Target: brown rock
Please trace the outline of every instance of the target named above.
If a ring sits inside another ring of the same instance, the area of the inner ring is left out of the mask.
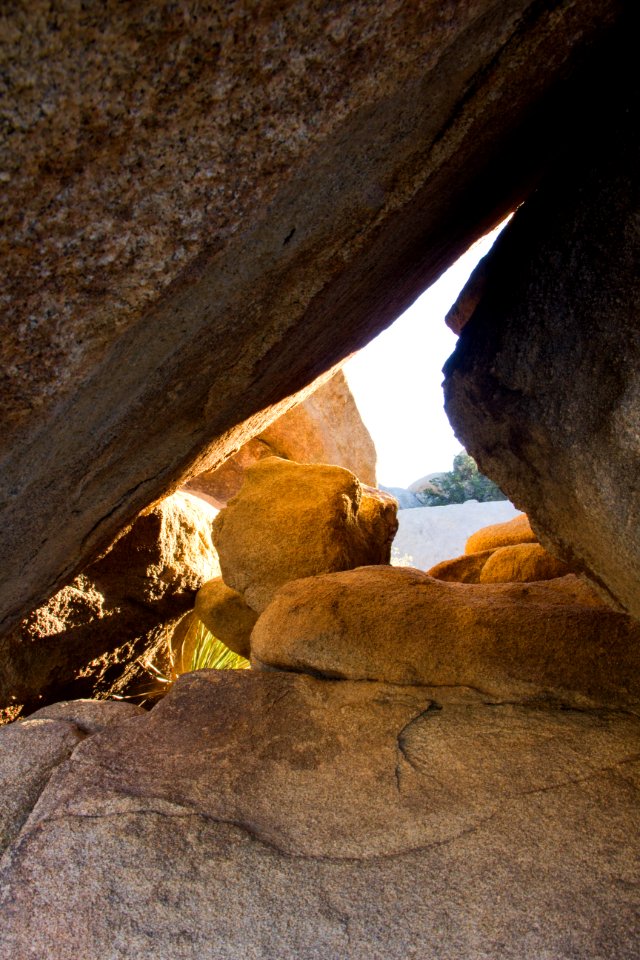
[[[551,555],[539,543],[524,543],[497,548],[483,565],[479,577],[480,583],[526,582],[542,581],[565,576],[572,572],[568,564]]]
[[[479,583],[480,575],[487,560],[494,551],[489,549],[478,553],[471,553],[440,562],[427,571],[428,575],[438,580],[468,583]]]
[[[485,292],[446,367],[445,395],[447,411],[458,435],[479,464],[527,512],[543,545],[589,577],[617,607],[640,617],[640,542],[638,535],[640,488],[635,481],[639,471],[640,367],[637,201],[636,196],[638,110],[634,82],[622,79],[554,170],[513,218],[486,261]]]
[[[116,723],[120,723],[133,717],[145,715],[145,710],[139,706],[119,700],[101,700],[81,699],[72,701],[62,701],[37,710],[26,719],[30,722],[36,720],[63,720],[74,724],[84,735],[90,735],[99,732]]]
[[[178,618],[193,606],[196,590],[220,570],[211,537],[212,509],[189,494],[176,494],[155,505],[136,521],[129,533],[116,542],[111,550],[21,623],[18,629],[0,640],[0,705],[28,712],[48,702],[85,697],[127,695],[139,687],[148,687],[152,680],[142,663],[155,658],[161,666],[167,654],[167,641]]]
[[[572,136],[571,122],[593,106],[576,71],[625,9],[620,0],[561,0],[552,11],[524,0],[500,5],[482,0],[447,8],[399,0],[358,0],[342,10],[301,1],[274,8],[202,6],[162,4],[149,0],[119,6],[117,16],[100,4],[77,16],[74,3],[64,0],[53,14],[45,0],[3,9],[4,81],[10,91],[1,175],[6,187],[0,400],[2,449],[0,630],[5,631],[84,569],[151,502],[202,468],[201,453],[220,462],[284,411],[290,397],[389,323],[476,237],[524,197],[534,176]],[[588,72],[602,82],[608,72],[599,61]]]
[[[469,537],[465,546],[465,553],[470,554],[491,550],[501,547],[525,543],[534,543],[538,540],[531,528],[528,518],[524,513],[509,521],[484,527]]]
[[[202,586],[196,595],[195,613],[211,633],[233,651],[246,658],[250,656],[250,636],[257,619],[257,614],[246,603],[242,595],[228,587],[221,578],[215,578]]]
[[[66,759],[86,735],[72,723],[61,720],[35,719],[6,725],[0,729],[0,857],[19,832],[29,815],[55,767]]]
[[[213,527],[215,544],[219,554],[222,576],[226,584],[243,595],[250,607],[259,612],[266,607],[279,587],[288,581],[330,571],[342,570],[370,563],[389,563],[391,544],[397,528],[397,501],[382,492],[362,485],[354,475],[343,468],[324,465],[302,465],[270,457],[248,469],[242,490],[216,518]]]
[[[328,380],[322,377],[320,386],[301,402],[272,423],[257,437],[251,440],[215,471],[201,474],[190,481],[184,489],[206,496],[220,508],[240,491],[246,469],[254,463],[269,456],[274,456],[300,463],[330,464],[344,467],[354,473],[362,482],[372,486],[376,486],[376,450],[370,435],[362,420],[344,375],[341,370]]]
[[[588,703],[624,705],[640,703],[640,624],[628,617],[575,599],[575,593],[548,589],[546,584],[465,584],[437,581],[416,569],[376,566],[297,581],[283,587],[259,619],[251,637],[252,666],[310,672],[336,678],[382,680],[398,684],[465,685],[502,698],[551,697],[575,704]]]
[[[27,960],[115,960],[277,957],[286,960],[398,960],[427,955],[431,960],[544,957],[560,960],[630,960],[637,951],[637,768],[638,718],[623,712],[558,710],[545,706],[491,703],[470,691],[314,680],[308,676],[204,672],[183,678],[151,714],[86,740],[74,753],[73,761],[56,771],[28,822],[6,856],[0,878],[0,954]]]

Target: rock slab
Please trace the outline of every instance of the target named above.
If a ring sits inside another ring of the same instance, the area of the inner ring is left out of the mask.
[[[252,665],[355,680],[383,680],[401,684],[466,685],[503,699],[545,698],[576,705],[640,706],[640,623],[605,606],[575,576],[533,584],[479,584],[439,581],[415,569],[374,566],[296,581],[285,585],[260,617],[251,636]]]
[[[490,702],[470,691],[314,680],[309,677],[244,673],[185,676],[152,714],[88,738],[56,772],[0,867],[0,952],[26,960],[139,960],[155,955],[167,960],[258,958],[292,960],[448,960],[452,955],[470,960],[588,957],[592,960],[632,960],[638,952],[636,816],[639,718],[617,711],[572,711]]]

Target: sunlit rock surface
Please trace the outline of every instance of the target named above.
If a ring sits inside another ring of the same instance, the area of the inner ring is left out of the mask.
[[[202,473],[192,479],[184,488],[190,491],[205,496],[218,506],[224,506],[241,488],[246,470],[257,461],[271,456],[275,456],[301,463],[320,463],[341,466],[352,471],[364,484],[376,486],[376,450],[372,439],[362,420],[355,401],[342,371],[338,371],[333,377],[324,382],[305,399],[271,424],[259,435],[246,443],[238,452],[215,471]]]
[[[271,457],[248,469],[241,492],[216,516],[213,526],[213,540],[219,555],[222,578],[227,585],[242,595],[249,606],[259,613],[268,605],[279,587],[291,580],[364,565],[389,563],[392,541],[397,529],[397,505],[393,498],[379,490],[363,485],[354,474],[343,468],[326,465],[299,464]]]
[[[400,684],[467,685],[499,698],[547,698],[576,705],[640,706],[640,623],[610,609],[592,596],[593,591],[572,576],[540,583],[454,583],[437,580],[420,571],[408,568],[374,566],[295,581],[282,587],[255,625],[251,638],[252,664],[351,680],[386,680]]]

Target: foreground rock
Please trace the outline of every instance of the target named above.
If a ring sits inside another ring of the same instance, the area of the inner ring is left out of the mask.
[[[573,704],[640,705],[640,623],[593,602],[590,591],[571,576],[551,587],[546,584],[471,584],[442,582],[416,570],[379,566],[296,581],[283,587],[257,622],[250,640],[253,666],[311,672],[334,678],[381,680],[402,684],[465,685],[499,698],[551,698]]]
[[[308,677],[243,673],[190,675],[149,715],[86,740],[55,773],[3,861],[0,883],[0,953],[25,960],[142,960],[154,955],[167,960],[234,959],[251,956],[287,960],[405,960],[418,952],[431,960],[548,957],[558,960],[632,960],[638,951],[636,794],[638,719],[625,713],[576,711],[487,702],[470,691],[319,681]]]
[[[0,731],[0,856],[18,833],[46,785],[53,770],[69,757],[78,744],[91,734],[132,717],[143,715],[144,711],[133,705],[115,702],[78,701],[56,704],[37,712],[26,720],[4,726]]]
[[[388,563],[397,525],[395,500],[381,491],[363,486],[353,474],[342,468],[324,465],[302,465],[274,458],[260,462],[247,471],[245,482],[240,493],[215,519],[213,529],[224,583],[242,595],[249,606],[259,613],[267,606],[280,586],[291,580],[368,564]]]
[[[376,487],[376,453],[374,444],[360,414],[344,374],[340,370],[332,377],[324,382],[305,399],[272,423],[263,432],[243,446],[238,452],[215,471],[202,473],[188,482],[185,489],[206,496],[220,508],[239,492],[247,469],[259,460],[274,456],[300,463],[328,464],[341,466],[351,471],[365,484]]]
[[[635,481],[640,468],[638,425],[640,418],[640,339],[638,335],[638,305],[640,294],[637,265],[640,244],[637,227],[638,113],[635,83],[623,78],[618,90],[599,107],[583,137],[578,137],[563,161],[516,214],[485,261],[484,292],[446,367],[445,395],[447,412],[458,435],[479,463],[527,512],[542,543],[589,577],[614,604],[640,618],[640,542],[638,535],[640,488]]]
[[[279,416],[293,395],[395,318],[469,243],[525,196],[532,178],[572,136],[571,121],[593,105],[582,84],[572,86],[568,105],[565,85],[625,8],[616,0],[560,0],[552,12],[522,0],[496,6],[493,0],[457,5],[444,17],[439,4],[358,0],[340,9],[299,0],[254,16],[242,6],[163,4],[150,0],[120,6],[116,15],[96,5],[77,17],[75,2],[63,0],[53,16],[44,0],[8,6],[3,19],[5,82],[11,91],[1,173],[6,182],[1,389],[0,631],[6,630],[84,569],[142,509],[180,481],[201,471],[198,459],[205,448],[218,463]],[[608,74],[599,62],[590,71],[599,81]]]
[[[220,571],[211,536],[211,524],[216,512],[198,499],[186,494],[175,494],[154,506],[136,521],[131,530],[104,556],[22,622],[19,628],[0,640],[0,709],[8,720],[45,703],[67,698],[126,695],[153,682],[142,663],[154,659],[160,667],[167,654],[169,637],[178,619],[193,605],[198,588]]]

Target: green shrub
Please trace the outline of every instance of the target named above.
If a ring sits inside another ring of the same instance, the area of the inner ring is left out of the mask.
[[[506,496],[494,482],[479,472],[477,465],[474,459],[463,450],[454,457],[452,471],[443,474],[434,479],[423,491],[418,492],[417,497],[427,506],[439,506],[460,503],[473,499],[483,502],[506,500]]]

